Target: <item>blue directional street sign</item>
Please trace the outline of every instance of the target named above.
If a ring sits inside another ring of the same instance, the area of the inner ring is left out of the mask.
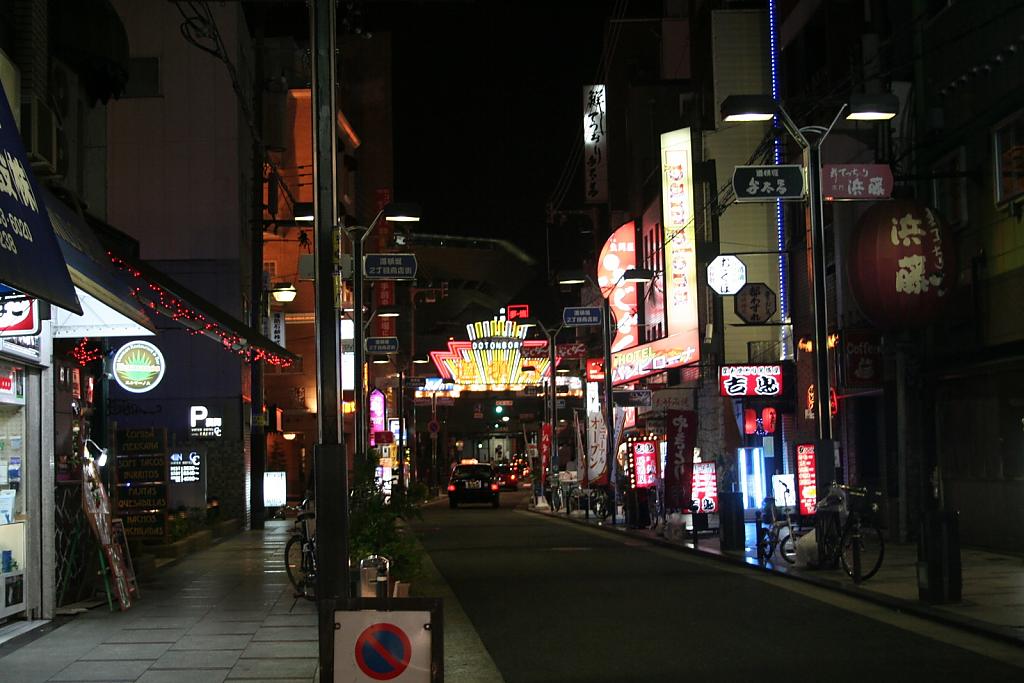
[[[414,280],[417,272],[417,260],[415,254],[387,253],[377,253],[373,254],[365,254],[363,268],[364,278],[372,280]]]
[[[585,326],[593,326],[600,325],[602,321],[602,307],[567,307],[563,309],[563,324],[570,327]]]
[[[399,352],[399,341],[397,337],[367,337],[365,340],[366,352],[369,354],[392,354]]]

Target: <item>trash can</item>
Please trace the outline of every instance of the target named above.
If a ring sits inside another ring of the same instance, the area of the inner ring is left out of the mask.
[[[743,551],[746,545],[743,501],[742,492],[720,492],[718,496],[720,532],[720,549],[732,551]]]
[[[918,546],[917,576],[920,600],[933,604],[938,604],[961,601],[962,592],[962,574],[958,524],[959,512],[952,510],[931,510],[923,516]]]

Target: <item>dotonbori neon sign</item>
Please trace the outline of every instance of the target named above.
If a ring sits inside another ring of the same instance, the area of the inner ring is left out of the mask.
[[[528,357],[524,357],[524,349],[546,349],[547,342],[543,340],[526,340],[530,326],[497,316],[491,320],[474,322],[467,325],[468,341],[449,341],[447,351],[430,351],[431,359],[441,376],[463,390],[473,391],[522,390],[528,385],[537,385],[549,372],[549,358],[545,353],[542,359],[536,351]]]

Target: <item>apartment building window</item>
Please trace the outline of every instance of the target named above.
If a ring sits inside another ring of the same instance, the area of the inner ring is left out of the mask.
[[[998,204],[1024,195],[1024,111],[1021,111],[995,128],[994,135],[996,198]]]
[[[968,213],[967,200],[966,156],[965,148],[960,147],[944,157],[932,166],[932,204],[953,228],[966,226]]]

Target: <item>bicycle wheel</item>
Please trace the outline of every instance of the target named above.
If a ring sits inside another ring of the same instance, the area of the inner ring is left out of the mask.
[[[771,560],[775,551],[776,543],[774,538],[774,534],[772,530],[766,530],[758,545],[761,551],[761,556],[766,560]]]
[[[860,554],[861,581],[867,580],[876,574],[882,564],[884,553],[884,541],[880,531],[877,527],[869,526],[861,526],[858,545]],[[844,569],[850,577],[854,577],[854,566],[853,553],[855,540],[852,526],[844,535],[842,547],[841,560]]]
[[[285,548],[285,568],[289,580],[298,593],[305,593],[306,579],[305,568],[303,562],[303,538],[299,535],[294,535],[287,542]]]
[[[609,506],[607,494],[603,491],[599,490],[595,490],[593,493],[592,503],[593,501],[593,510],[599,521],[603,521],[609,516]]]
[[[561,488],[554,488],[551,495],[552,497],[552,507],[553,511],[557,512],[561,510],[563,505],[563,494]]]
[[[778,545],[779,553],[784,560],[790,564],[794,564],[796,559],[796,539],[792,531],[787,528],[787,533],[780,536]]]

